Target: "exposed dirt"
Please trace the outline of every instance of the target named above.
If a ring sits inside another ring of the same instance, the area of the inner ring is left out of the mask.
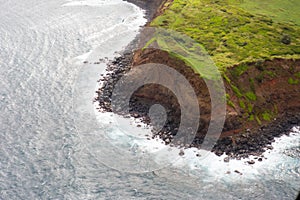
[[[294,77],[296,73],[300,71],[300,60],[293,60],[276,59],[258,63],[247,63],[248,68],[241,75],[237,76],[235,72],[239,66],[235,66],[231,68],[226,72],[226,76],[230,79],[230,83],[224,79],[226,92],[230,97],[230,101],[234,104],[227,107],[227,114],[226,121],[223,132],[223,136],[229,136],[246,129],[252,129],[257,130],[261,125],[268,124],[276,118],[281,118],[287,113],[300,113],[300,88],[299,84],[290,84],[288,80]],[[147,49],[143,51],[139,50],[133,55],[132,67],[148,63],[162,63],[175,69],[187,78],[194,89],[198,98],[201,115],[201,126],[198,134],[206,132],[210,118],[211,107],[210,96],[204,80],[183,62],[172,57],[165,51]],[[173,104],[170,98],[166,98],[165,94],[159,97],[161,89],[157,86],[151,88],[145,87],[136,95],[140,97],[157,100],[161,102],[166,101]],[[254,94],[255,100],[246,98],[249,91]],[[243,96],[239,96],[233,89],[233,86],[237,87]],[[245,103],[245,108],[241,108],[240,101]],[[271,119],[263,119],[263,114],[267,117]],[[156,91],[155,95],[150,91]],[[251,120],[251,116],[256,118]],[[252,107],[249,112],[249,107]]]
[[[254,155],[258,156],[268,148],[273,148],[269,145],[274,141],[274,138],[288,133],[291,128],[295,126],[300,126],[300,96],[299,85],[292,85],[288,83],[288,79],[299,69],[299,61],[274,59],[273,61],[266,61],[262,63],[249,63],[249,69],[238,78],[234,78],[231,72],[235,70],[236,66],[228,70],[227,76],[231,78],[231,84],[227,82],[224,80],[226,91],[231,96],[230,100],[234,103],[235,107],[227,106],[227,113],[226,120],[221,137],[218,141],[213,150],[218,155],[225,153],[231,157],[239,158]],[[114,86],[119,79],[131,69],[139,65],[149,63],[158,63],[167,65],[175,69],[187,78],[194,89],[198,98],[201,113],[198,133],[192,144],[181,143],[177,146],[181,148],[196,147],[200,148],[207,130],[210,120],[211,109],[210,102],[209,93],[204,81],[189,67],[184,64],[183,61],[172,58],[167,52],[151,49],[147,49],[143,51],[139,50],[134,55],[128,53],[121,57],[117,58],[109,64],[110,73],[101,80],[105,82],[103,87],[99,89],[97,101],[99,101],[101,108],[106,111],[111,111],[110,103],[110,99]],[[166,108],[168,117],[165,125],[162,130],[157,132],[153,131],[152,138],[159,135],[168,145],[176,134],[180,123],[180,107],[174,94],[166,88],[155,84],[143,86],[133,94],[130,104],[131,108],[130,111],[131,115],[137,118],[141,118],[144,122],[149,124],[150,120],[148,114],[149,108],[154,104],[161,104]],[[232,89],[231,85],[235,84],[242,90],[249,91],[253,85],[248,80],[260,75],[263,72],[267,72],[264,78],[255,80],[254,84],[257,100],[252,102],[253,108],[252,113],[258,114],[263,111],[276,108],[276,113],[270,121],[263,120],[259,123],[255,120],[249,120],[249,115],[251,114],[239,107],[240,98],[246,101],[244,97],[238,98]],[[161,77],[169,79],[172,81],[170,77]]]
[[[247,63],[247,70],[240,70],[240,66],[234,66],[225,73],[224,83],[226,92],[229,96],[226,114],[226,120],[222,134],[220,138],[212,151],[219,155],[225,153],[229,156],[226,162],[231,158],[237,158],[246,157],[250,155],[259,155],[267,149],[272,149],[270,145],[274,140],[274,138],[288,133],[291,128],[295,126],[300,126],[300,84],[291,84],[290,79],[298,79],[295,74],[300,72],[300,60],[296,60],[275,59],[273,60],[261,61],[254,63]],[[118,80],[131,69],[139,65],[149,63],[157,63],[164,64],[173,68],[184,75],[194,89],[197,96],[201,112],[198,133],[192,144],[177,144],[181,148],[196,147],[200,148],[202,143],[211,119],[211,105],[210,96],[204,80],[182,61],[170,56],[167,52],[153,49],[147,49],[134,52],[128,51],[108,64],[108,69],[109,73],[100,80],[104,82],[104,86],[97,91],[98,95],[97,100],[102,110],[107,111],[111,111],[110,103],[112,91]],[[180,107],[174,94],[166,88],[155,84],[143,86],[133,94],[130,103],[130,111],[131,115],[137,118],[141,118],[145,123],[150,123],[148,112],[152,104],[161,104],[166,108],[168,117],[164,128],[158,132],[153,131],[152,137],[158,136],[164,140],[166,144],[169,144],[177,131],[180,123]],[[165,0],[154,1],[128,0],[148,10],[148,18],[150,19],[162,12],[164,8],[162,4]],[[172,81],[172,77],[160,77],[163,78]],[[258,161],[262,161],[261,157]]]
[[[229,110],[235,110],[240,117],[244,128],[253,128],[258,127],[263,124],[267,124],[274,120],[274,118],[282,118],[287,113],[292,113],[296,114],[300,113],[300,84],[291,84],[288,79],[299,79],[294,75],[300,72],[300,60],[278,59],[274,59],[272,60],[262,61],[254,63],[247,63],[248,69],[240,75],[236,74],[238,66],[233,67],[226,72],[227,76],[231,81],[231,87],[227,82],[227,93],[230,94],[230,100],[234,103],[235,107],[234,108],[230,107]],[[246,94],[250,92],[255,94],[255,100],[250,100],[245,97],[239,97],[233,90],[232,85],[236,85],[242,94]],[[242,100],[245,104],[246,108],[242,108],[240,104]],[[252,122],[249,118],[250,114],[256,118]],[[264,119],[263,118],[264,113],[268,113],[267,115],[268,120]],[[249,107],[254,107],[249,110]]]

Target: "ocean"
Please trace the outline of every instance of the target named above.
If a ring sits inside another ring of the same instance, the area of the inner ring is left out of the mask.
[[[144,11],[132,4],[119,0],[54,0],[48,1],[26,0],[2,0],[0,4],[0,172],[0,199],[7,200],[24,199],[185,199],[295,199],[300,189],[300,127],[295,127],[290,135],[276,139],[273,150],[268,150],[264,155],[266,159],[251,166],[244,160],[234,160],[227,163],[223,162],[224,157],[218,157],[212,153],[200,151],[205,155],[201,158],[195,156],[196,149],[187,150],[181,158],[175,148],[168,149],[168,157],[157,157],[157,150],[164,147],[159,140],[147,140],[137,134],[127,135],[115,126],[114,119],[118,117],[109,113],[98,113],[93,102],[100,75],[106,73],[106,64],[102,60],[109,60],[121,54],[122,50],[132,41],[146,22]],[[131,130],[136,123],[129,119],[123,128]],[[138,129],[142,133],[148,133],[148,129]]]

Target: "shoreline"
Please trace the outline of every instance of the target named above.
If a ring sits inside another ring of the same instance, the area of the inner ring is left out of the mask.
[[[224,152],[228,157],[223,160],[227,162],[231,159],[237,159],[246,158],[251,155],[260,157],[267,149],[272,149],[271,143],[277,138],[283,135],[289,135],[289,131],[294,127],[300,125],[300,114],[296,115],[292,113],[286,113],[286,115],[282,116],[278,119],[267,125],[263,125],[257,130],[238,131],[234,136],[226,136],[219,139],[212,151],[220,157]],[[124,51],[123,56],[118,57],[109,63],[107,69],[109,73],[100,80],[104,82],[102,89],[101,87],[97,92],[98,96],[96,99],[103,110],[110,112],[110,96],[112,92],[113,85],[128,71],[130,70],[133,62],[133,54],[130,52],[132,48],[129,45]],[[128,0],[128,2],[132,3],[146,10],[146,15],[149,22],[152,18],[157,13],[160,6],[165,0],[149,3],[139,0]],[[141,119],[144,123],[149,124],[150,122],[147,116],[147,107],[143,106],[142,103],[149,103],[142,100],[134,99],[132,104],[135,108],[132,109],[132,116]],[[155,135],[151,138],[158,136],[164,140],[167,145],[172,138],[171,130],[176,128],[176,124],[175,126],[169,122],[164,130]],[[196,142],[187,147],[183,144],[179,144],[178,148],[199,147],[199,144]],[[262,156],[257,160],[262,162]],[[251,162],[250,164],[255,164]]]
[[[145,10],[145,16],[149,23],[155,16],[156,16],[158,11],[161,5],[162,6],[167,0],[154,0],[150,1],[140,0],[123,0],[125,1],[133,4]]]
[[[300,126],[300,114],[296,115],[287,113],[287,115],[278,119],[270,124],[261,126],[259,130],[253,131],[249,129],[245,132],[238,133],[233,136],[226,136],[219,139],[212,150],[218,157],[225,153],[228,156],[223,160],[228,163],[230,159],[238,159],[247,158],[250,156],[254,156],[258,157],[258,162],[263,160],[262,154],[267,150],[273,150],[272,144],[275,140],[275,138],[290,134],[290,130],[294,127]],[[96,99],[102,112],[111,112],[110,101],[113,85],[125,74],[130,70],[130,65],[132,62],[132,56],[130,53],[126,53],[122,56],[116,58],[108,64],[108,68],[109,73],[100,80],[105,84],[97,91],[98,96]],[[147,109],[140,104],[148,102],[139,102],[138,99],[133,99],[132,102],[134,106],[131,111],[131,116],[142,121],[144,123],[148,125],[150,124],[150,120],[147,114]],[[147,140],[153,139],[157,136],[164,140],[166,145],[169,144],[170,136],[168,130],[175,128],[172,124],[168,123],[163,131],[155,135],[149,136]],[[191,146],[187,147],[180,143],[177,148],[184,149],[191,147],[197,147],[197,144],[192,144]]]

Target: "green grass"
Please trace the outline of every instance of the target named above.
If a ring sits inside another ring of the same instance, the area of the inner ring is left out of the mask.
[[[234,108],[239,107],[243,110],[246,117],[251,121],[255,121],[261,125],[261,120],[270,121],[278,112],[275,104],[275,112],[268,112],[264,110],[266,108],[258,109],[255,105],[257,100],[262,100],[257,98],[255,88],[256,82],[260,83],[264,82],[266,78],[271,79],[281,75],[271,71],[265,70],[263,64],[265,60],[269,60],[275,58],[296,59],[300,59],[300,0],[174,0],[171,4],[161,16],[159,16],[152,21],[151,26],[173,31],[186,35],[186,37],[163,34],[160,33],[149,41],[146,46],[156,42],[161,49],[169,52],[171,56],[181,59],[203,77],[210,79],[214,79],[216,72],[206,67],[212,65],[212,61],[216,64],[219,70],[223,72],[223,77],[230,86],[234,94],[237,98],[237,105],[234,104],[231,97],[227,95],[227,104]],[[255,76],[249,78],[250,88],[244,88],[236,83],[238,79],[250,70],[252,61],[261,73]],[[287,81],[291,84],[299,84],[300,80],[300,73],[296,73]],[[206,51],[210,56],[211,60],[201,54]]]
[[[277,77],[276,73],[271,71],[265,71],[265,72],[269,77],[273,78]]]
[[[255,116],[255,118],[258,124],[261,125],[262,123],[258,116]]]
[[[290,85],[295,85],[299,84],[299,80],[297,79],[290,78],[289,77],[288,82]]]
[[[155,19],[151,24],[151,26],[164,28],[174,30],[187,35],[193,39],[205,48],[211,56],[213,60],[219,68],[224,71],[229,67],[242,63],[268,59],[276,57],[287,58],[300,58],[300,26],[285,21],[289,18],[295,20],[299,20],[297,10],[300,3],[296,3],[291,13],[290,12],[284,12],[286,16],[281,15],[275,18],[270,14],[262,15],[253,11],[255,7],[253,3],[249,0],[241,0],[242,3],[237,3],[238,0],[225,0],[221,1],[213,0],[174,0],[171,6],[160,16]],[[187,60],[191,65],[197,65],[197,60],[195,63],[195,55],[191,55]],[[284,1],[282,0],[268,0],[269,3],[278,6]],[[261,6],[260,12],[271,12],[269,7]],[[283,38],[291,40],[289,44],[283,44]],[[283,11],[289,7],[284,7]],[[259,0],[253,2],[259,3]]]
[[[255,89],[256,91],[255,86],[255,82],[253,78],[249,78],[249,80],[251,91],[253,91],[255,94]]]
[[[203,46],[184,34],[170,30],[162,29],[158,28],[155,33],[153,37],[147,42],[143,49],[150,47],[151,44],[156,42],[159,46],[161,50],[167,51],[171,56],[179,59],[184,61],[188,66],[191,66],[194,71],[202,77],[209,80],[221,80],[222,78],[221,74],[220,74],[218,69],[213,61]]]
[[[267,16],[271,18],[275,21],[284,23],[288,22],[295,23],[295,24],[300,25],[300,1],[298,0],[229,0],[229,2],[238,6],[254,14],[258,14]]]
[[[245,95],[248,100],[252,101],[256,101],[257,97],[256,96],[253,92],[247,92]]]
[[[231,85],[231,87],[238,98],[240,98],[244,95],[240,92],[239,88],[234,85]]]
[[[249,121],[254,121],[254,115],[253,114],[249,116]]]
[[[229,94],[226,94],[226,99],[227,105],[228,105],[235,109],[236,108],[234,103],[232,102]]]
[[[263,113],[262,112],[262,116],[263,120],[267,121],[271,121],[272,115],[272,114],[266,111]]]
[[[231,73],[234,77],[238,77],[240,76],[245,72],[247,71],[249,67],[247,66],[249,65],[240,65],[236,67],[232,70],[231,69]]]
[[[252,113],[253,111],[253,105],[252,104],[248,104],[248,113]]]
[[[300,78],[300,72],[298,72],[293,75],[297,78]]]
[[[246,109],[246,105],[245,105],[244,101],[239,101],[240,108],[241,107],[244,111]]]

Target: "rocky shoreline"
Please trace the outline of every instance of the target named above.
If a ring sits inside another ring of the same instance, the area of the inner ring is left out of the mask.
[[[300,114],[296,115],[293,113],[286,113],[284,116],[267,125],[263,125],[257,130],[246,129],[246,131],[242,130],[230,136],[225,136],[220,138],[212,150],[216,155],[220,156],[225,153],[228,156],[223,160],[227,162],[231,159],[237,159],[246,158],[251,155],[256,157],[257,161],[261,161],[264,159],[262,155],[265,151],[273,148],[271,144],[275,141],[274,139],[283,135],[289,135],[291,129],[296,126],[300,126]],[[111,61],[107,64],[108,68],[107,69],[108,73],[99,80],[99,81],[103,82],[103,86],[97,91],[98,96],[95,100],[99,103],[100,108],[99,109],[100,112],[111,112],[111,96],[114,86],[122,76],[131,69],[131,67],[133,56],[128,50],[127,52]],[[150,123],[150,117],[147,115],[149,107],[154,103],[133,95],[130,104],[131,108],[130,110],[131,116],[136,118],[149,125]],[[179,124],[174,122],[171,117],[177,117],[178,111],[166,108],[169,117],[172,119],[167,121],[165,126],[161,131],[157,132],[148,138],[149,139],[157,137],[157,136],[164,140],[166,145],[170,144],[173,137],[176,133]],[[196,137],[192,144],[187,145],[185,144],[178,144],[177,148],[188,148],[192,147],[201,148],[202,141],[200,137]],[[251,160],[248,164],[254,164],[255,160]]]
[[[253,155],[257,161],[261,161],[264,159],[262,153],[269,149],[273,148],[271,145],[275,138],[285,134],[288,135],[291,129],[296,126],[300,126],[300,113],[298,112],[287,111],[277,119],[267,124],[263,124],[257,129],[249,127],[240,129],[240,124],[236,124],[240,119],[231,119],[230,123],[226,123],[223,131],[230,134],[223,134],[221,138],[220,137],[212,150],[216,155],[220,156],[225,153],[228,156],[223,160],[228,163],[230,159],[237,159],[246,158]],[[180,143],[176,144],[171,143],[171,142],[177,131],[180,123],[180,109],[176,101],[175,97],[169,94],[165,96],[162,94],[165,90],[156,86],[155,91],[159,90],[160,96],[159,98],[148,98],[152,95],[144,95],[148,90],[140,92],[135,92],[130,101],[130,115],[139,119],[146,124],[150,124],[150,119],[148,115],[149,108],[154,104],[160,104],[164,106],[167,112],[167,120],[163,129],[158,132],[153,131],[153,135],[148,138],[149,139],[157,137],[161,138],[165,143],[167,145],[177,146],[179,148],[188,148],[193,147],[200,148],[205,135],[201,134],[197,135],[191,144]],[[114,86],[123,75],[125,74],[134,66],[142,63],[136,62],[135,57],[140,55],[135,55],[131,50],[135,48],[130,44],[120,57],[116,57],[114,60],[107,63],[107,74],[101,77],[102,86],[97,92],[96,100],[99,104],[101,112],[111,112],[111,97]],[[133,0],[127,0],[141,7],[147,11],[146,14],[149,21],[160,12],[161,6],[166,1],[164,0],[153,1]],[[166,98],[170,103],[158,100]],[[250,160],[248,164],[254,164],[255,160]],[[204,120],[203,124],[208,124],[209,122]],[[207,127],[202,127],[204,133]],[[207,107],[206,103],[203,108]]]
[[[160,7],[168,0],[154,0],[150,1],[140,0],[124,0],[130,3],[132,3],[136,5],[146,11],[146,17],[150,22],[156,15],[157,17],[158,11],[159,13]]]

